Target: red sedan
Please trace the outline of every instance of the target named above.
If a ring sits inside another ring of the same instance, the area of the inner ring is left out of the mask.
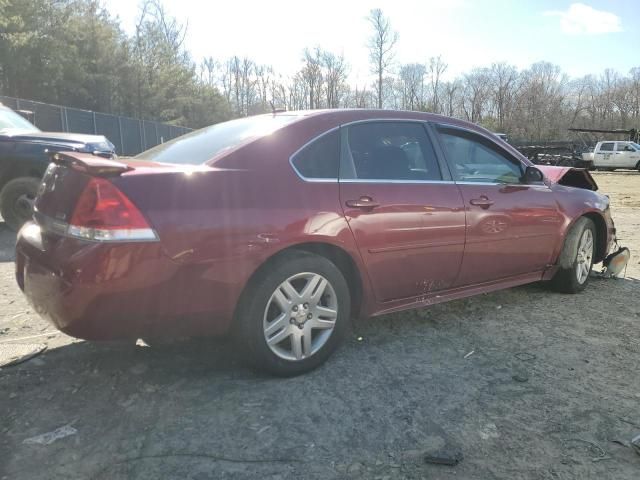
[[[414,112],[344,110],[278,113],[235,120],[205,128],[153,148],[132,159],[109,160],[77,153],[57,154],[44,177],[36,203],[34,219],[20,231],[17,243],[17,281],[36,310],[64,332],[84,339],[145,338],[223,334],[231,331],[256,366],[279,375],[295,375],[322,364],[345,336],[350,318],[380,315],[542,280],[559,290],[572,293],[584,290],[593,263],[603,260],[615,235],[607,198],[599,193],[587,172],[579,189],[577,179],[559,170],[539,170],[513,148],[481,127],[451,118]]]

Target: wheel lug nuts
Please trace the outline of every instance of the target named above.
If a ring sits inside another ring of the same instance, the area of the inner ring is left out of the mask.
[[[309,303],[304,303],[303,307],[306,309],[306,307],[307,309],[309,305],[307,304]]]
[[[293,324],[295,323],[295,319],[294,318],[290,318],[290,323]]]
[[[307,319],[311,319],[312,318],[312,314],[310,313],[307,315]]]
[[[295,313],[296,312],[298,311],[298,306],[296,305],[294,305],[292,309]]]

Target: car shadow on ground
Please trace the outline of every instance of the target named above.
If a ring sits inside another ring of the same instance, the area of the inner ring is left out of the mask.
[[[9,262],[15,260],[15,251],[16,233],[12,230],[2,221],[0,221],[0,262]]]

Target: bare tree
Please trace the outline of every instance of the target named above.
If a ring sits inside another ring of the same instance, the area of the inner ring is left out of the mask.
[[[347,78],[347,64],[342,54],[336,55],[330,52],[322,52],[323,79],[325,83],[326,105],[327,108],[338,108],[345,90],[347,87],[345,83]]]
[[[431,110],[436,113],[441,113],[439,98],[439,89],[441,77],[449,66],[443,61],[442,56],[440,56],[430,58],[429,63],[429,76],[431,87],[432,106]]]
[[[373,33],[370,38],[368,44],[370,61],[372,65],[372,71],[377,75],[377,105],[380,110],[383,106],[383,79],[389,69],[394,57],[393,49],[398,39],[398,33],[392,30],[390,20],[385,17],[381,9],[372,9],[370,13],[368,20],[373,29]]]
[[[303,59],[304,65],[299,75],[306,85],[308,97],[308,109],[320,108],[320,100],[322,93],[323,80],[322,69],[322,61],[323,63],[322,53],[319,47],[317,47],[313,50],[305,49]]]
[[[492,93],[492,98],[495,116],[497,117],[497,125],[500,131],[504,131],[507,117],[511,110],[516,93],[516,84],[518,77],[518,73],[516,68],[510,65],[503,63],[494,63],[491,67],[489,75]]]
[[[479,122],[483,119],[483,115],[487,107],[487,100],[489,96],[488,80],[489,76],[487,68],[476,68],[464,76],[463,84],[464,92],[464,98],[462,105],[466,119],[472,122]]]
[[[458,101],[459,93],[461,89],[461,83],[458,79],[445,83],[443,87],[444,99],[444,114],[448,116],[452,117],[456,116],[456,109]]]
[[[402,109],[413,110],[423,110],[425,102],[424,81],[425,81],[426,67],[422,64],[415,63],[404,65],[400,67],[398,79],[398,87],[400,99],[400,105]]]

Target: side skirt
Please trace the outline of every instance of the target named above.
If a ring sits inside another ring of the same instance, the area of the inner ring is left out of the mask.
[[[441,291],[430,293],[407,299],[398,300],[379,305],[380,309],[372,312],[371,316],[377,316],[412,309],[423,308],[440,303],[504,289],[535,282],[543,280],[544,274],[544,270],[539,272],[519,275],[498,280]]]

